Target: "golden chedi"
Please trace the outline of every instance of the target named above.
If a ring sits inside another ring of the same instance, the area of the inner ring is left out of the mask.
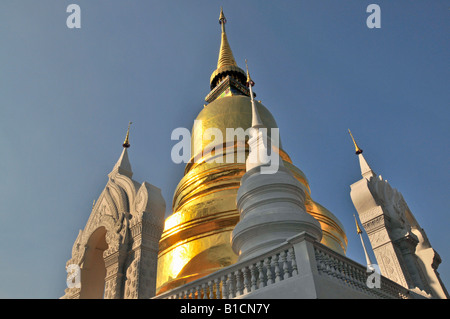
[[[248,153],[248,147],[245,141],[234,136],[227,136],[227,128],[248,130],[252,122],[252,112],[246,73],[237,66],[230,47],[225,30],[226,19],[221,9],[219,21],[221,25],[221,43],[217,68],[212,74],[210,81],[211,91],[205,99],[208,103],[197,116],[192,129],[191,150],[191,162],[187,164],[184,175],[175,191],[173,201],[173,214],[166,219],[165,226],[160,242],[158,259],[157,280],[157,294],[161,293],[195,280],[236,262],[238,256],[231,250],[230,237],[232,231],[239,220],[239,213],[236,207],[236,198],[241,178],[246,172],[245,157]],[[325,208],[312,200],[307,178],[302,171],[293,165],[288,155],[283,149],[280,141],[278,152],[285,167],[290,170],[303,186],[306,194],[305,204],[307,212],[313,216],[321,225],[323,236],[321,243],[342,254],[346,252],[347,240],[343,227],[334,215]],[[262,103],[256,102],[258,112],[265,127],[270,128],[278,127],[272,115]],[[212,128],[222,131],[223,140],[211,151],[211,139],[206,139],[207,131]],[[228,160],[231,153],[233,160]],[[269,128],[268,135],[272,134]]]

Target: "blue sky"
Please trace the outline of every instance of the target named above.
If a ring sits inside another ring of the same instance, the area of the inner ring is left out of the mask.
[[[99,196],[120,153],[128,122],[132,120],[129,155],[135,180],[148,182],[162,189],[170,213],[173,192],[183,173],[184,165],[171,162],[171,132],[178,127],[190,128],[209,91],[209,78],[216,66],[220,42],[219,11],[222,5],[228,21],[227,34],[234,56],[242,69],[248,59],[258,98],[272,112],[279,126],[283,147],[308,178],[313,198],[334,213],[344,225],[349,242],[347,256],[363,264],[365,259],[354,225],[354,208],[349,195],[350,185],[360,179],[359,165],[347,129],[351,129],[372,168],[403,194],[410,208],[444,262],[438,268],[444,283],[450,286],[449,181],[450,64],[449,55],[450,1],[395,1],[327,0],[279,1],[231,0],[161,1],[79,0],[61,1],[1,0],[0,6],[0,143],[3,167],[0,187],[0,298],[58,298],[64,294],[66,276],[65,263],[70,257],[74,240],[87,221],[94,200]],[[381,6],[381,29],[368,29],[366,8],[372,2]],[[81,7],[81,29],[68,29],[66,8],[73,2]]]

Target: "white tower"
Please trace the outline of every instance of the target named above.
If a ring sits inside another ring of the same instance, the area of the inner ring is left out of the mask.
[[[351,198],[359,216],[361,222],[368,236],[382,275],[403,286],[410,289],[424,292],[434,298],[448,298],[448,294],[441,280],[437,271],[438,266],[441,262],[440,256],[432,247],[424,231],[417,222],[400,192],[390,186],[388,182],[379,175],[375,174],[368,164],[349,130],[360,162],[362,179],[351,185]]]
[[[80,230],[72,249],[72,258],[67,262],[68,278],[64,298],[79,299],[94,299],[149,298],[155,295],[156,285],[156,271],[158,247],[164,223],[165,207],[165,202],[158,188],[146,182],[140,184],[132,179],[132,169],[128,158],[129,136],[129,126],[122,153],[110,174],[106,186],[93,206],[91,213],[84,230]]]

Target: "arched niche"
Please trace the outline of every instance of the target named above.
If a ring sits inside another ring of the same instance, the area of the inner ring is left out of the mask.
[[[81,269],[81,284],[80,299],[102,299],[104,294],[106,271],[105,263],[103,253],[108,247],[106,240],[106,235],[107,231],[105,227],[101,226],[92,233],[87,242],[87,248],[85,254],[83,265]]]

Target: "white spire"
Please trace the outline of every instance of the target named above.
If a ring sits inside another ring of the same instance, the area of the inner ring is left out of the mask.
[[[252,111],[252,126],[250,129],[250,137],[248,143],[250,149],[249,154],[247,158],[246,165],[246,172],[256,167],[269,164],[270,160],[268,155],[268,151],[271,147],[271,142],[268,136],[267,129],[264,125],[259,115],[254,98],[253,94],[252,87],[254,83],[250,76],[248,69],[247,60],[245,60],[247,72],[247,85],[249,89]],[[277,157],[277,168],[280,162],[278,158]]]
[[[362,235],[363,232],[359,226],[358,222],[355,215],[354,215],[357,231],[357,232],[360,237],[363,248],[365,254],[367,266],[368,269],[373,269],[373,264],[369,256],[366,248],[364,242]]]
[[[131,178],[133,174],[130,162],[128,157],[127,148],[124,148],[121,155],[115,165],[111,173],[116,172],[120,173],[119,174],[127,176]]]
[[[369,179],[373,176],[377,176],[376,175],[371,168],[365,159],[363,155],[362,156],[363,151],[357,144],[349,128],[348,130],[354,144],[355,148],[355,154],[358,155],[360,164],[361,172],[361,174],[364,178]]]
[[[303,186],[283,164],[277,151],[273,149],[269,157],[266,151],[271,148],[272,141],[267,135],[267,129],[263,124],[259,116],[253,96],[252,87],[255,83],[251,80],[247,67],[247,84],[249,88],[252,107],[252,126],[250,132],[250,138],[248,142],[250,149],[246,164],[246,172],[242,177],[240,187],[238,191],[236,204],[240,214],[240,220],[232,231],[231,242],[233,251],[239,255],[239,260],[251,258],[271,249],[291,238],[304,232],[319,242],[322,237],[322,230],[320,224],[313,216],[306,212],[305,203],[306,195]],[[274,140],[280,138],[273,135]],[[270,169],[274,165],[277,169]]]
[[[245,60],[247,75],[247,85],[249,88],[251,101],[252,109],[252,126],[253,128],[257,128],[264,127],[264,126],[261,120],[255,104],[253,91],[252,90],[252,86],[254,86],[254,83],[250,76],[247,63],[247,60]]]
[[[362,154],[362,153],[358,155],[359,159],[360,166],[361,170],[361,174],[364,178],[369,179],[373,176],[377,176],[376,175],[371,168],[367,162]]]
[[[129,134],[130,126],[133,122],[129,122],[129,123],[125,140],[122,146],[123,146],[123,150],[119,159],[116,163],[110,175],[114,173],[115,172],[117,172],[122,175],[125,175],[131,178],[133,174],[130,162],[128,157],[128,153],[127,150],[130,146],[129,141]]]

